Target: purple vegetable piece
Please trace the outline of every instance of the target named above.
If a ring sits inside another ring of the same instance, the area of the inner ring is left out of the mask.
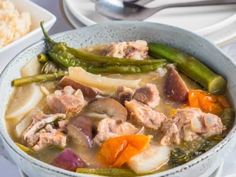
[[[92,147],[93,143],[93,139],[92,141],[93,136],[92,132],[93,126],[93,124],[90,118],[84,116],[80,116],[78,117],[72,118],[67,127],[68,132],[69,136],[71,136],[76,144],[88,147]]]
[[[70,149],[67,148],[56,157],[51,164],[57,167],[67,170],[72,171],[76,171],[77,168],[82,168],[87,167],[86,163],[77,155]]]

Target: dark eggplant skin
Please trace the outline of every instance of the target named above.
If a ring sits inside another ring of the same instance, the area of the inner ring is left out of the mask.
[[[57,167],[67,170],[72,171],[76,171],[77,168],[82,168],[87,167],[86,163],[77,155],[70,149],[68,148],[66,149],[60,153],[58,155],[52,162],[51,164]]]
[[[89,147],[91,148],[93,145],[93,124],[92,120],[88,117],[84,116],[78,116],[71,119],[67,126],[67,131],[69,136],[73,138],[74,142],[79,145]]]

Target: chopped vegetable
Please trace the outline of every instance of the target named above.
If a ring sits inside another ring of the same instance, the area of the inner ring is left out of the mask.
[[[105,176],[120,177],[132,177],[136,176],[136,174],[130,170],[126,169],[114,168],[77,168],[76,172],[79,173],[92,174]]]
[[[32,83],[37,82],[41,82],[52,81],[60,78],[64,76],[66,74],[62,72],[58,72],[60,73],[46,74],[41,74],[30,76],[19,78],[12,81],[12,86],[18,87],[21,86]]]
[[[46,74],[54,73],[59,72],[63,72],[62,69],[61,69],[56,65],[52,62],[51,61],[47,61],[46,64],[45,62],[41,69],[41,73]]]
[[[129,160],[128,164],[130,168],[138,174],[141,174],[150,173],[161,168],[164,165],[168,163],[170,156],[170,148],[167,146],[152,145],[140,153],[134,156]]]
[[[72,137],[74,142],[78,145],[84,146],[90,148],[88,147],[92,147],[93,143],[92,137],[93,139],[92,131],[93,125],[91,119],[87,117],[83,116],[79,116],[71,119],[67,126],[68,135]]]
[[[213,95],[204,91],[200,90],[191,90],[190,89],[188,98],[189,102],[189,106],[192,107],[197,107],[202,109],[202,111],[212,113],[218,115],[219,115],[223,112],[224,108],[228,108],[230,105],[228,101],[224,95]]]
[[[173,101],[180,102],[184,103],[187,102],[188,96],[188,92],[189,90],[186,84],[178,72],[174,67],[169,67],[169,69],[167,77],[165,83],[164,90],[167,97]]]
[[[35,152],[33,150],[19,143],[16,143],[17,146],[23,151],[28,154],[32,154]]]
[[[139,153],[143,150],[149,146],[150,138],[150,136],[142,135],[127,135],[123,136],[112,138],[104,142],[101,147],[100,152],[99,154],[103,162],[108,165],[115,167],[120,167],[124,164],[129,161],[130,158]]]
[[[7,111],[6,118],[9,119],[19,119],[19,120],[27,113],[37,105],[43,97],[43,95],[41,91],[39,86],[35,84],[30,84],[32,85],[27,85],[23,87],[18,88],[15,93],[15,98],[13,102],[11,104],[12,108],[16,108],[14,109],[10,109]],[[19,104],[20,102],[20,106]]]
[[[233,125],[233,120],[235,113],[233,109],[231,108],[228,108],[224,109],[224,110],[221,116],[222,123],[228,128],[232,127]]]
[[[37,55],[38,62],[42,64],[46,64],[44,63],[48,62],[49,59],[48,58],[44,53],[41,53]]]
[[[22,119],[16,126],[16,133],[17,137],[20,137],[22,134],[26,129],[32,122],[33,121],[32,118],[34,116],[37,114],[41,114],[42,112],[38,109],[32,109],[30,112],[25,115]]]
[[[152,59],[146,60],[134,60],[123,58],[118,58],[106,56],[101,56],[97,55],[84,51],[68,47],[66,47],[66,50],[73,55],[78,58],[82,60],[93,62],[96,62],[108,65],[126,65],[137,66],[148,65],[158,63],[158,61],[156,60],[150,60]]]
[[[185,149],[180,148],[176,147],[178,148],[174,148],[171,152],[170,159],[170,164],[173,166],[177,166],[185,163],[191,160],[192,158],[191,153]]]
[[[110,118],[118,120],[125,121],[127,120],[128,112],[127,114],[127,109],[117,101],[115,99],[111,98],[99,98],[90,103],[87,107],[87,109],[91,116],[91,113],[94,113],[94,115],[98,115],[99,118],[100,116],[105,114],[106,115]]]
[[[85,162],[77,155],[71,150],[67,148],[62,152],[53,160],[51,164],[57,167],[67,170],[72,171],[76,171],[77,168],[82,168],[87,166]]]
[[[94,64],[89,64],[83,61],[81,61],[68,54],[64,52],[51,52],[50,50],[49,54],[53,61],[61,66],[66,68],[71,67],[79,67],[79,66],[83,68],[89,72],[94,73],[117,73],[124,74],[143,73],[157,70],[159,67],[163,67],[166,63],[165,60],[159,60],[152,64],[147,64],[135,66],[131,65],[126,65],[122,66],[116,65],[107,66],[107,62],[105,65],[106,66],[94,66]]]
[[[184,164],[185,163],[208,151],[209,150],[217,144],[223,139],[223,136],[219,135],[214,136],[210,137],[209,138],[196,141],[189,142],[185,142],[179,146],[175,147],[171,152],[170,160],[169,164],[173,167]]]
[[[38,58],[34,58],[27,63],[27,64],[22,67],[21,72],[21,76],[24,77],[29,76],[36,75],[40,73],[40,68],[41,66],[37,59]]]
[[[83,84],[87,86],[94,87],[98,89],[110,92],[115,92],[119,86],[124,86],[132,88],[135,88],[139,86],[140,80],[132,80],[116,79],[102,76],[89,73],[80,67],[70,67],[69,70],[69,78],[70,78]]]
[[[164,60],[159,60],[159,63],[152,64],[139,66],[133,66],[129,65],[125,66],[114,66],[96,67],[91,67],[87,68],[87,72],[88,71],[92,73],[98,73],[96,74],[103,73],[114,73],[125,74],[129,74],[144,73],[152,71],[156,71],[158,68],[162,67],[166,64]]]
[[[122,59],[113,57],[95,55],[95,54],[69,47],[64,43],[57,43],[50,38],[47,33],[43,28],[43,24],[41,22],[41,27],[45,36],[45,40],[49,47],[48,53],[52,61],[61,66],[65,68],[72,67],[81,67],[90,72],[95,73],[120,73],[124,74],[141,73],[147,72],[154,71],[158,68],[163,66],[166,64],[165,60],[149,60],[151,59],[145,60],[133,60],[125,58]]]
[[[160,56],[167,59],[169,61],[177,64],[178,69],[192,79],[198,82],[199,83],[211,93],[214,94],[219,94],[224,92],[226,87],[226,80],[221,76],[215,73],[210,69],[198,60],[195,58],[176,49],[175,49],[163,44],[159,44],[151,43],[147,46],[149,46],[149,52],[152,57],[156,57]]]

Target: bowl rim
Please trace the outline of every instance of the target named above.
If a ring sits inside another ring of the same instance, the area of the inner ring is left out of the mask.
[[[13,151],[19,156],[25,160],[31,162],[31,164],[43,169],[45,169],[52,172],[70,177],[80,177],[80,175],[87,177],[96,176],[92,174],[86,174],[73,172],[56,167],[41,161],[25,153],[21,150],[17,146],[11,138],[6,128],[5,117],[0,120],[0,137],[11,149]],[[157,23],[148,22],[132,21],[113,21],[111,22],[107,22],[93,25],[82,28],[66,31],[50,35],[51,38],[56,39],[61,37],[61,36],[75,32],[81,31],[99,26],[111,26],[115,24],[123,25],[125,26],[133,24],[137,25],[145,25],[145,24],[149,25],[165,27],[169,29],[171,28],[176,30],[181,31],[195,37],[199,38],[209,46],[214,47],[222,56],[236,67],[236,63],[235,63],[218,47],[212,43],[208,40],[190,31],[169,25]],[[228,133],[226,137],[220,142],[215,146],[206,152],[192,160],[188,162],[173,168],[161,172],[155,173],[149,175],[145,175],[145,177],[153,177],[157,175],[160,177],[165,177],[179,173],[185,171],[201,162],[202,161],[212,156],[217,152],[224,148],[224,146],[231,142],[236,132],[236,125],[234,122],[234,125]],[[14,63],[17,58],[25,52],[43,44],[45,40],[41,40],[34,43],[30,46],[22,50],[8,63],[4,69],[0,74],[0,84],[4,79],[4,75],[9,66]]]
[[[8,50],[16,45],[20,44],[21,42],[30,38],[35,35],[41,31],[40,26],[39,24],[39,26],[30,31],[26,34],[15,40],[6,45],[1,48],[0,49],[0,54]],[[47,19],[44,23],[46,29],[47,28],[54,24],[56,21],[56,16],[44,8],[33,2],[28,0],[23,2],[30,5],[31,7],[39,9],[42,13],[45,13],[48,17],[48,21]],[[14,57],[15,58],[19,53]]]

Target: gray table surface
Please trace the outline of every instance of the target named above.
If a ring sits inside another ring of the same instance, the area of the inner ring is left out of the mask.
[[[43,7],[47,9],[51,12],[57,17],[57,21],[56,23],[50,31],[51,32],[48,33],[53,34],[64,31],[74,29],[74,28],[69,22],[66,18],[65,13],[64,15],[62,4],[62,0],[31,0],[34,2]],[[20,177],[20,175],[16,166],[6,160],[2,157],[0,157],[0,177]],[[225,175],[230,175],[228,174],[236,173],[236,162],[234,158],[232,160],[232,158],[236,152],[236,148],[235,147],[235,151],[230,154],[226,159],[224,165],[223,172],[223,176],[221,177],[225,177]],[[224,52],[228,55],[233,59],[236,60],[236,41],[235,41],[223,47]],[[85,26],[81,22],[81,27]],[[232,177],[236,177],[236,175],[234,176],[230,176]]]

